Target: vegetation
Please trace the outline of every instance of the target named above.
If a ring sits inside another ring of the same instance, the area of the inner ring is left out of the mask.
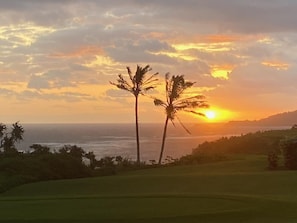
[[[185,160],[190,163],[196,163],[197,158],[202,159],[207,154],[211,159],[209,160],[219,160],[228,154],[260,154],[267,155],[268,163],[268,168],[274,170],[280,168],[284,168],[293,170],[297,169],[297,129],[295,128],[284,130],[274,130],[261,132],[251,133],[239,136],[223,137],[219,139],[212,142],[205,142],[201,144],[195,149],[193,151],[191,155],[180,158],[180,160]],[[283,165],[279,162],[282,160],[284,161]]]
[[[32,145],[33,151],[26,153],[16,153],[12,154],[2,153],[0,155],[0,174],[7,180],[1,184],[0,190],[4,191],[14,186],[25,183],[46,180],[67,179],[74,178],[89,177],[93,175],[93,170],[82,162],[82,158],[85,153],[80,147],[72,146],[65,146],[57,152],[50,152],[49,148],[39,145]]]
[[[284,164],[286,168],[293,170],[297,170],[297,138],[295,137],[296,138],[286,139],[288,140],[283,140],[281,144],[282,153],[284,158]]]
[[[24,128],[17,122],[12,125],[10,132],[4,124],[0,124],[0,148],[2,149],[0,152],[0,178],[4,179],[0,185],[0,192],[4,191],[18,185],[30,182],[49,180],[68,179],[115,174],[119,169],[121,170],[135,168],[135,162],[125,159],[120,156],[114,157],[105,157],[97,160],[93,152],[86,152],[81,148],[75,145],[65,145],[57,151],[53,151],[48,147],[43,145],[33,144],[30,148],[33,150],[26,152],[19,152],[16,147],[15,143],[23,140]]]
[[[184,96],[186,90],[194,85],[194,82],[185,81],[184,76],[182,75],[174,75],[170,78],[169,72],[165,75],[166,89],[166,101],[155,98],[153,103],[157,106],[161,106],[165,108],[166,116],[163,133],[161,149],[158,163],[161,164],[165,143],[167,131],[167,127],[169,119],[174,125],[174,119],[176,118],[180,121],[177,116],[177,112],[182,110],[183,111],[191,112],[199,115],[203,115],[203,114],[195,111],[194,108],[209,107],[204,100],[204,96],[200,95],[196,95],[187,97]],[[180,122],[183,127],[188,131],[182,123]]]
[[[24,128],[17,122],[13,124],[12,127],[11,131],[9,132],[6,125],[1,123],[0,124],[0,149],[2,149],[4,154],[12,154],[17,153],[17,148],[16,150],[15,143],[16,143],[22,140],[23,140]]]
[[[281,141],[287,138],[296,137],[297,135],[297,129],[287,129],[285,130],[277,130],[259,131],[254,133],[250,133],[238,136],[224,137],[214,141],[210,142],[207,141],[197,146],[193,151],[194,154],[201,151],[205,151],[222,154],[260,154],[267,155],[269,152],[274,151],[280,152],[280,145]]]
[[[139,66],[138,65],[134,75],[132,75],[132,71],[128,66],[127,69],[130,81],[125,80],[125,78],[120,74],[119,73],[117,81],[116,83],[112,82],[109,82],[113,85],[114,85],[120,89],[127,91],[134,95],[135,99],[135,121],[136,132],[137,154],[137,163],[140,164],[140,151],[139,134],[138,113],[138,100],[139,94],[143,94],[150,90],[154,89],[155,88],[155,84],[158,79],[157,80],[156,75],[159,73],[156,73],[152,75],[148,78],[146,78],[146,73],[152,70],[150,66],[148,65],[143,68]]]
[[[91,177],[100,176],[113,175],[121,171],[143,168],[147,167],[144,163],[138,164],[130,160],[120,156],[114,157],[104,157],[98,160],[95,157],[94,152],[86,152],[81,148],[74,145],[65,145],[57,151],[52,151],[49,147],[37,144],[31,146],[32,151],[24,153],[17,152],[12,154],[10,153],[0,153],[0,180],[2,176],[4,180],[0,184],[0,193],[14,187],[26,183],[40,181],[65,179],[69,179]]]
[[[254,222],[293,222],[297,217],[296,210],[297,206],[296,173],[292,171],[268,171],[267,166],[267,154],[270,154],[271,169],[277,169],[280,155],[282,150],[285,155],[286,167],[291,167],[287,162],[296,162],[296,140],[289,140],[296,136],[297,128],[288,130],[266,131],[220,139],[212,142],[206,142],[198,146],[191,155],[187,155],[177,159],[166,157],[167,164],[162,166],[142,164],[143,169],[135,162],[120,156],[114,157],[104,157],[97,161],[93,152],[86,152],[81,148],[74,145],[65,145],[57,151],[53,151],[48,147],[36,144],[31,146],[32,151],[25,153],[8,153],[3,150],[0,154],[0,208],[1,222],[13,222],[17,223],[30,222],[96,222],[100,221],[109,222],[173,222],[177,223],[186,222],[235,222],[239,221]],[[5,130],[3,135],[12,136],[11,131]],[[112,175],[116,176],[102,177],[95,176]],[[28,184],[37,181],[41,182]]]
[[[223,222],[276,223],[281,222],[285,223],[294,222],[297,217],[296,209],[297,205],[297,177],[295,171],[270,171],[265,168],[266,162],[266,155],[257,155],[243,156],[237,155],[226,161],[208,164],[166,167],[125,172],[116,176],[67,180],[51,181],[22,185],[0,195],[0,208],[1,222],[12,222],[16,223],[31,222],[72,222],[77,223],[84,222],[117,222],[126,223],[147,222],[151,223],[166,222],[181,223],[202,222],[206,223],[213,222]]]

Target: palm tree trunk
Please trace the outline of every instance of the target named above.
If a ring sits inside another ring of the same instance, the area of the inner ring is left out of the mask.
[[[160,154],[159,160],[158,164],[160,165],[162,160],[163,153],[165,145],[166,136],[167,132],[167,127],[169,118],[167,115],[166,118],[164,126],[162,141],[161,149]]]
[[[139,136],[139,132],[138,117],[138,96],[135,96],[135,119],[136,135],[137,151],[137,165],[140,165],[140,149]]]

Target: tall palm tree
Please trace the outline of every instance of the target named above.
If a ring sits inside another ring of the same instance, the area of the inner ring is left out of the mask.
[[[165,144],[167,129],[168,121],[171,120],[174,126],[174,119],[177,118],[180,123],[185,130],[190,133],[177,116],[177,112],[182,110],[183,111],[190,112],[195,114],[204,116],[205,115],[192,109],[199,108],[205,108],[209,106],[204,99],[206,98],[202,95],[196,95],[187,97],[183,97],[186,90],[191,87],[196,83],[194,82],[185,81],[185,80],[183,75],[174,75],[170,78],[169,72],[165,75],[166,89],[166,102],[156,98],[154,100],[154,104],[157,106],[161,106],[165,108],[166,116],[163,132],[162,142],[160,154],[158,163],[161,164]]]
[[[159,73],[155,73],[146,78],[146,73],[147,73],[153,69],[148,65],[142,68],[138,64],[137,67],[135,74],[133,75],[130,68],[128,67],[127,66],[127,71],[129,76],[129,80],[127,80],[120,74],[119,73],[117,81],[116,83],[112,82],[109,83],[113,85],[114,85],[120,89],[127,91],[134,95],[135,99],[135,124],[136,132],[137,154],[137,164],[140,164],[140,152],[139,133],[138,112],[138,97],[141,93],[142,95],[148,91],[154,89],[156,86],[156,81],[159,80],[155,77]]]

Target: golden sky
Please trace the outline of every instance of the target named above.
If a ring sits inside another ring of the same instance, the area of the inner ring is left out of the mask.
[[[169,71],[172,75],[183,74],[187,80],[197,82],[191,92],[205,95],[211,106],[208,119],[199,118],[192,115],[181,115],[182,120],[193,122],[257,119],[280,112],[296,110],[297,80],[296,62],[297,58],[297,1],[289,0],[259,0],[255,1],[237,0],[183,0],[153,0],[149,1],[139,0],[65,0],[61,1],[43,0],[10,0],[0,2],[0,122],[45,123],[72,122],[134,122],[133,96],[119,90],[110,85],[108,81],[115,81],[119,73],[126,75],[126,66],[130,66],[134,72],[136,65],[144,66],[148,64],[153,68],[152,72],[159,72],[160,86],[151,93],[162,98],[164,76]],[[140,122],[163,122],[164,114],[160,108],[155,108],[150,97],[140,97]]]

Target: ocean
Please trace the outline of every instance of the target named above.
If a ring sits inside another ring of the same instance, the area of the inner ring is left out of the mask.
[[[53,150],[57,150],[64,145],[76,145],[82,148],[86,151],[93,151],[97,158],[108,156],[121,156],[135,160],[136,156],[135,124],[22,124],[25,130],[24,139],[22,142],[16,145],[19,150],[26,151],[30,150],[30,145],[35,144],[47,145]],[[214,140],[224,136],[238,135],[261,130],[287,128],[285,127],[246,127],[231,126],[224,124],[185,124],[192,134],[188,134],[178,123],[175,127],[169,122],[165,149],[163,157],[169,156],[173,158],[177,158],[190,153],[201,143]],[[163,124],[140,124],[140,139],[141,161],[157,160],[159,155],[163,128]]]

